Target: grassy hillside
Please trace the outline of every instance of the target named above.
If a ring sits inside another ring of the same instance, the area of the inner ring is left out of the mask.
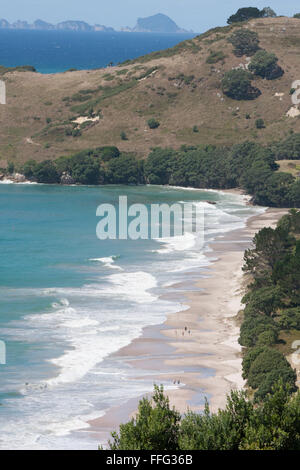
[[[287,117],[286,114],[292,106],[290,92],[293,81],[300,79],[300,20],[287,18],[265,18],[221,28],[217,28],[165,51],[156,52],[119,66],[91,71],[75,71],[52,75],[43,75],[29,71],[3,70],[0,78],[6,81],[7,93],[7,105],[0,105],[0,167],[5,167],[8,161],[23,162],[31,158],[39,161],[73,153],[77,150],[115,144],[122,151],[134,151],[142,158],[146,156],[151,148],[157,146],[178,148],[184,144],[234,144],[248,139],[266,143],[288,136],[291,131],[300,132],[300,117]],[[261,95],[253,101],[236,101],[224,96],[221,90],[221,81],[225,72],[246,63],[246,57],[236,57],[232,51],[233,47],[227,40],[233,30],[242,27],[258,32],[261,47],[276,54],[285,73],[281,78],[274,80],[255,79],[252,84],[261,90]],[[158,128],[150,129],[146,123],[151,117],[161,122]],[[266,128],[256,129],[255,121],[260,118],[264,120]],[[81,118],[76,126],[74,120],[89,115],[95,120],[87,123]],[[123,131],[126,135],[126,141],[120,138]]]

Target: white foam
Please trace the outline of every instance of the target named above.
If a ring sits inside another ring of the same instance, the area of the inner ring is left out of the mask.
[[[105,267],[110,267],[108,268],[114,269],[123,270],[121,267],[114,264],[117,258],[118,260],[119,256],[109,256],[111,257],[95,258],[91,258],[89,261],[102,263]]]

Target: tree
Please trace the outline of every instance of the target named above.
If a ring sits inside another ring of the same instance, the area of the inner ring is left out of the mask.
[[[266,18],[268,17],[273,18],[277,17],[277,15],[275,11],[270,7],[265,7],[264,9],[263,7],[262,13],[262,17]]]
[[[262,77],[268,80],[272,80],[281,77],[284,73],[283,69],[277,64],[278,60],[275,54],[266,52],[265,50],[261,50],[256,52],[249,65],[249,70],[255,74]]]
[[[229,17],[227,21],[228,25],[233,23],[246,21],[250,19],[262,17],[263,13],[258,8],[254,7],[247,7],[245,8],[240,8],[237,12],[237,13]]]
[[[300,19],[300,13],[296,13],[294,16],[294,18]]]
[[[135,417],[131,419],[128,423],[120,425],[119,433],[112,433],[113,441],[108,443],[111,450],[156,450],[175,451],[179,449],[178,444],[179,430],[179,426],[181,418],[180,413],[173,408],[170,407],[169,400],[163,393],[163,387],[154,386],[154,394],[151,400],[144,398],[139,402],[138,411]]]
[[[239,57],[245,55],[251,56],[257,52],[259,48],[259,41],[258,36],[256,32],[245,29],[238,29],[230,36],[228,40],[234,47],[234,54]]]
[[[251,81],[252,76],[251,76],[250,72],[241,69],[237,69],[226,72],[222,81],[222,90],[224,94],[233,99],[240,100],[250,100],[254,99],[260,95],[260,91],[252,86]]]

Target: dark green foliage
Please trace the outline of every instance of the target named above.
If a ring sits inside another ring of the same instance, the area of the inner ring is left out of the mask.
[[[28,160],[23,166],[22,171],[26,179],[32,179],[34,176],[34,172],[37,165],[37,162],[34,160]]]
[[[168,184],[177,158],[177,152],[171,149],[167,149],[155,148],[149,155],[147,160],[146,160],[144,168],[146,181],[151,184]]]
[[[259,48],[259,41],[258,36],[256,32],[245,29],[238,29],[230,36],[228,40],[234,47],[234,51],[233,51],[236,56],[240,57],[244,55],[251,56],[257,52]]]
[[[139,402],[138,412],[135,418],[132,418],[130,422],[120,425],[119,434],[112,432],[113,442],[108,443],[111,450],[157,450],[175,451],[179,449],[178,445],[180,414],[175,409],[170,407],[168,398],[164,396],[162,387],[155,386],[154,394],[151,400],[144,398]]]
[[[300,159],[300,133],[294,133],[285,139],[276,143],[272,144],[272,149],[274,153],[277,160],[290,159],[290,160],[294,159],[296,160]]]
[[[245,70],[240,69],[230,70],[231,71],[226,72],[222,81],[222,90],[224,94],[233,99],[238,100],[252,100],[258,97],[261,93],[258,89],[252,86],[251,81],[252,77],[251,73]]]
[[[209,56],[207,58],[205,63],[212,64],[216,63],[220,61],[224,61],[225,57],[226,57],[223,51],[211,51]]]
[[[227,21],[228,25],[229,24],[246,21],[250,19],[257,18],[259,18],[263,16],[263,9],[261,12],[258,8],[254,7],[245,7],[247,8],[242,8],[238,9],[237,13],[229,17]]]
[[[121,140],[126,141],[128,140],[126,133],[123,131],[120,133]]]
[[[289,386],[290,393],[295,390],[296,374],[282,353],[274,349],[279,342],[278,337],[280,330],[300,330],[300,241],[294,238],[300,234],[300,211],[292,210],[278,222],[277,229],[264,228],[255,235],[254,242],[254,248],[245,252],[245,263],[244,270],[250,273],[254,281],[249,287],[249,292],[244,296],[243,301],[246,305],[240,332],[240,344],[248,349],[244,352],[243,367],[243,377],[248,379],[248,385],[255,390],[255,401],[264,400],[276,382],[280,379]]]
[[[262,129],[266,127],[265,124],[264,120],[261,118],[260,118],[255,121],[255,125],[257,129]]]
[[[58,183],[60,179],[54,163],[50,160],[46,160],[37,164],[35,167],[33,171],[33,177],[37,182],[42,183],[47,183],[49,184]]]
[[[283,310],[278,316],[278,320],[277,322],[280,328],[284,330],[300,330],[300,306],[297,307]]]
[[[278,328],[274,320],[267,316],[260,314],[256,314],[252,313],[251,315],[248,314],[245,318],[241,326],[239,342],[242,346],[251,348],[255,346],[261,333],[272,331],[274,334],[274,338],[277,339],[278,333]]]
[[[243,377],[245,380],[248,376],[250,368],[252,364],[259,355],[266,350],[266,346],[255,346],[255,347],[247,349],[247,350],[244,355],[242,363],[243,373]]]
[[[299,19],[300,19],[300,13],[296,13],[296,15],[295,13],[293,17]]]
[[[137,184],[141,182],[141,178],[139,164],[136,158],[130,155],[122,154],[118,158],[114,158],[109,161],[107,166],[106,177],[107,182],[113,184]]]
[[[153,118],[152,118],[147,121],[147,123],[149,128],[151,129],[155,129],[159,127],[160,125],[159,121]]]
[[[109,442],[109,449],[114,450],[166,450],[170,451],[183,450],[300,450],[300,392],[291,398],[291,391],[287,385],[280,381],[272,388],[272,393],[266,396],[264,402],[257,404],[247,398],[245,392],[232,391],[227,398],[226,408],[214,414],[210,412],[207,402],[203,414],[189,412],[183,417],[175,410],[170,408],[168,399],[164,396],[162,388],[155,387],[153,400],[144,399],[140,401],[137,416],[127,423],[120,425],[119,434],[112,433],[113,442]]]
[[[296,391],[295,381],[297,377],[295,372],[291,367],[289,363],[280,352],[270,348],[266,348],[263,352],[261,352],[251,364],[247,378],[248,380],[248,385],[254,389],[257,389],[255,396],[256,399],[264,399],[272,390],[272,388],[279,379],[283,380],[285,384],[289,384],[291,393]]]
[[[284,73],[283,69],[277,64],[278,60],[275,54],[269,53],[264,50],[259,50],[254,56],[251,61],[249,65],[249,70],[255,74],[259,76],[268,80],[272,80],[281,77]]]
[[[14,173],[15,169],[14,163],[13,162],[9,162],[7,168],[7,173],[11,175],[12,174]]]

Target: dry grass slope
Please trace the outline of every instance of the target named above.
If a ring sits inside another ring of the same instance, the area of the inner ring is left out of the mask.
[[[286,137],[290,131],[300,132],[300,117],[290,118],[285,115],[292,105],[289,93],[294,80],[300,79],[300,20],[287,18],[269,18],[249,21],[241,26],[258,32],[262,47],[276,54],[285,72],[283,77],[275,81],[255,80],[253,84],[262,91],[262,95],[254,101],[234,101],[222,95],[220,84],[224,72],[245,63],[246,57],[236,58],[232,52],[232,45],[226,40],[235,26],[214,29],[192,40],[184,42],[174,48],[156,53],[107,69],[68,72],[55,75],[43,75],[26,71],[6,71],[1,78],[7,82],[7,105],[0,107],[0,167],[6,166],[7,161],[22,162],[31,158],[38,160],[48,158],[53,159],[85,148],[108,145],[116,145],[122,150],[135,152],[142,158],[147,155],[150,148],[157,146],[171,146],[177,148],[184,144],[230,144],[249,139],[266,142]],[[70,134],[75,126],[73,120],[90,113],[101,118],[80,125],[81,135],[74,137]],[[159,128],[150,131],[146,121],[154,116],[161,124]],[[263,118],[267,128],[259,130],[254,126],[257,118]],[[220,58],[216,63],[207,63],[208,57]],[[123,130],[129,140],[122,140],[120,135]],[[247,113],[252,118],[246,119]]]

